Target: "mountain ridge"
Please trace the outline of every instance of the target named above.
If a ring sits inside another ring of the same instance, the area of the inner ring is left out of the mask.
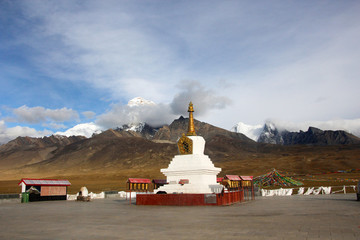
[[[310,126],[307,131],[291,132],[285,129],[280,130],[271,122],[266,122],[259,134],[259,126],[241,125],[240,123],[236,125],[231,129],[234,131],[241,131],[248,132],[248,134],[253,134],[256,130],[259,135],[257,136],[251,136],[254,140],[261,143],[265,143],[285,145],[299,145],[303,144],[308,145],[326,145],[349,144],[356,144],[360,143],[360,138],[352,134],[342,130],[323,130]]]
[[[144,133],[123,129],[110,129],[94,135],[90,138],[80,137],[69,138],[65,137],[53,136],[39,139],[26,137],[20,137],[0,147],[0,178],[38,177],[47,176],[79,176],[91,174],[107,175],[114,174],[161,177],[159,169],[165,168],[172,158],[179,153],[175,142],[182,134],[187,132],[187,118],[182,117],[158,129],[152,138],[146,138]],[[206,141],[205,154],[209,156],[215,164],[219,165],[227,174],[258,174],[270,168],[281,168],[302,173],[307,172],[313,172],[345,168],[360,168],[360,144],[334,145],[323,146],[297,145],[289,146],[256,142],[241,134],[225,130],[194,119],[196,132],[199,136],[203,136]],[[320,131],[312,128],[313,133]]]

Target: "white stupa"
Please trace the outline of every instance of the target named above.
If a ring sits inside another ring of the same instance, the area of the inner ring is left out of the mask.
[[[204,154],[205,142],[204,138],[200,136],[196,136],[193,117],[193,104],[190,102],[188,110],[189,114],[189,126],[187,135],[183,134],[181,138],[177,142],[180,154],[174,157],[166,169],[161,169],[161,171],[167,178],[168,184],[161,187],[154,192],[158,192],[161,191],[169,194],[174,193],[202,193],[206,194],[213,193],[218,193],[222,191],[223,186],[217,183],[217,175],[222,169],[214,166],[214,165],[208,156]]]

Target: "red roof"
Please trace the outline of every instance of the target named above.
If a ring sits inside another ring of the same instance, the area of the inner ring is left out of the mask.
[[[253,180],[253,176],[240,176],[242,180],[248,181],[252,181]]]
[[[240,177],[236,175],[225,175],[225,177],[223,178],[228,179],[234,181],[241,181]]]
[[[218,184],[220,181],[221,183],[224,178],[222,177],[218,177],[217,180]]]
[[[149,179],[133,178],[129,178],[127,182],[130,183],[151,183],[151,180]]]
[[[18,186],[19,185],[23,182],[25,185],[38,186],[70,186],[71,184],[68,180],[52,179],[36,179],[24,178],[19,182]]]

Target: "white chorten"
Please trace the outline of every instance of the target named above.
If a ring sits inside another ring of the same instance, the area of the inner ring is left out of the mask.
[[[162,191],[169,194],[174,193],[218,193],[222,191],[223,186],[217,183],[217,175],[221,170],[221,168],[216,168],[208,156],[204,155],[205,143],[204,137],[196,136],[193,118],[193,105],[190,101],[188,112],[189,112],[189,124],[187,136],[183,135],[177,142],[180,154],[174,157],[166,169],[161,169],[161,171],[167,178],[168,184],[157,189],[156,192]]]

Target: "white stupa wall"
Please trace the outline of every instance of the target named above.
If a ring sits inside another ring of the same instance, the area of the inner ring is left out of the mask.
[[[193,144],[193,154],[191,155],[198,155],[196,154],[203,155],[204,155],[205,143],[205,139],[203,137],[199,136],[187,136],[192,140]]]

